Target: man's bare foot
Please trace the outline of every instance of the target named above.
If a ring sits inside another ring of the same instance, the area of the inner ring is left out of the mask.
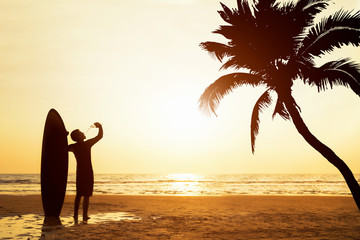
[[[90,219],[91,218],[87,216],[83,216],[83,221],[86,221]]]

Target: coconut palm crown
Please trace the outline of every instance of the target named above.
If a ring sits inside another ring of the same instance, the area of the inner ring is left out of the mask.
[[[346,165],[336,154],[312,135],[300,116],[300,108],[292,96],[292,85],[295,80],[301,80],[306,84],[317,87],[319,92],[337,85],[349,87],[360,97],[360,66],[352,60],[346,58],[328,62],[320,66],[315,65],[315,58],[321,56],[345,45],[360,46],[360,11],[356,12],[340,10],[329,16],[322,18],[320,22],[315,23],[314,18],[329,6],[329,0],[299,0],[295,2],[279,3],[274,0],[259,0],[251,4],[245,0],[237,0],[238,9],[231,9],[221,3],[222,10],[217,12],[226,23],[213,32],[223,36],[228,40],[226,44],[215,42],[204,42],[199,45],[223,63],[221,69],[234,68],[237,72],[225,75],[219,78],[206,89],[199,100],[199,107],[206,112],[215,114],[216,109],[221,99],[235,88],[244,85],[258,86],[263,85],[267,88],[256,102],[252,113],[251,126],[251,145],[253,154],[255,149],[255,139],[259,130],[259,114],[272,103],[271,93],[275,92],[277,96],[273,116],[278,115],[287,120],[292,120],[300,134],[304,137],[306,141],[324,156],[341,171],[353,194],[358,196],[356,202],[360,210],[360,188],[355,179],[350,181],[346,175],[353,175]]]

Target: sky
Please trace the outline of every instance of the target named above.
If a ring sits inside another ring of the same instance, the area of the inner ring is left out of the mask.
[[[36,0],[0,0],[0,134],[0,173],[40,173],[41,151],[44,126],[48,111],[53,107],[60,113],[68,131],[79,129],[85,132],[94,121],[102,123],[105,137],[92,148],[92,160],[95,173],[305,173],[337,173],[336,169],[306,143],[296,130],[291,121],[285,121],[279,117],[272,118],[272,107],[262,114],[259,134],[257,138],[255,155],[251,154],[250,135],[250,121],[253,106],[264,89],[248,87],[239,88],[223,99],[217,112],[218,117],[205,115],[198,110],[198,99],[206,87],[226,72],[219,71],[221,65],[198,46],[201,41],[225,41],[211,32],[224,23],[216,11],[222,9],[218,1],[208,0]],[[301,115],[311,131],[341,157],[355,173],[360,173],[360,124],[360,99],[349,89],[340,86],[322,93],[297,81],[293,93],[302,110]],[[353,47],[347,47],[318,61],[350,57],[360,62],[360,50]],[[332,4],[327,14],[339,8],[360,10],[360,2],[356,0],[339,0]],[[74,156],[69,153],[69,172],[75,172],[76,164]],[[230,7],[236,7],[236,0],[227,0],[222,2]],[[97,129],[91,129],[85,134],[90,138],[97,134]]]

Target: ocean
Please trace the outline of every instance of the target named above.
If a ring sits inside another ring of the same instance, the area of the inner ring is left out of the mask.
[[[346,196],[351,194],[344,180],[340,174],[325,174],[321,175],[311,174],[95,174],[94,194],[137,195],[169,195],[202,196],[239,195],[312,195]],[[41,193],[39,174],[0,174],[0,194],[24,195]],[[69,174],[67,186],[67,194],[76,195],[75,174]],[[360,175],[354,176],[359,179]]]

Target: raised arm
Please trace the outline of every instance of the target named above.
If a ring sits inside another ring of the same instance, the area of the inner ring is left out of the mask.
[[[98,128],[99,129],[98,134],[97,136],[93,138],[88,140],[87,142],[92,145],[93,145],[99,141],[103,136],[103,129],[101,124],[97,122],[93,124],[95,125],[94,126]]]

